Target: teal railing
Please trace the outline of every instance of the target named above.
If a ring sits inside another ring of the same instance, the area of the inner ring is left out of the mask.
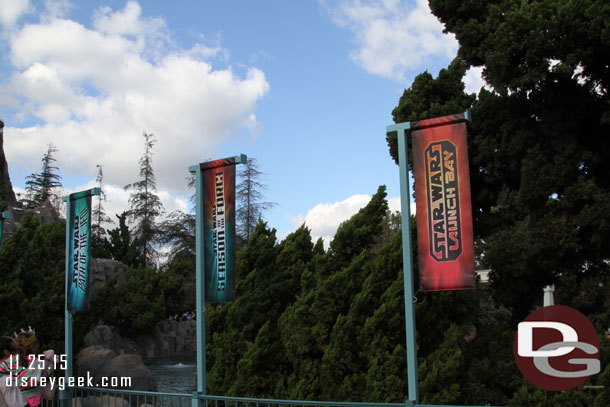
[[[70,407],[404,407],[408,406],[421,407],[451,407],[449,406],[437,406],[425,404],[411,404],[409,400],[404,403],[343,402],[291,400],[235,397],[179,393],[169,393],[123,390],[108,388],[73,387],[71,391],[71,402]],[[42,407],[62,407],[56,396],[55,400],[45,401]],[[474,406],[459,406],[463,407],[476,407]]]

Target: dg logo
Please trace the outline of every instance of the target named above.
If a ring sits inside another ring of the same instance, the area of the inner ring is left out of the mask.
[[[522,322],[518,326],[518,330],[514,342],[514,355],[518,368],[528,381],[540,388],[553,391],[568,390],[580,385],[590,376],[600,372],[599,351],[599,340],[595,328],[585,316],[575,309],[566,306],[556,305],[541,308],[533,312]]]

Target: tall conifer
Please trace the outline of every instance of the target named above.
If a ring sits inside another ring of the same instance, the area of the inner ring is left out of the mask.
[[[140,180],[125,186],[124,190],[133,190],[129,198],[130,209],[128,212],[128,218],[135,226],[133,233],[135,238],[138,240],[141,253],[144,259],[146,266],[154,267],[158,258],[158,253],[155,247],[159,236],[159,228],[156,220],[163,212],[163,205],[160,199],[156,193],[157,190],[154,172],[152,165],[152,149],[156,142],[153,134],[144,133],[145,144],[145,151],[139,162],[140,166]]]
[[[26,207],[31,208],[38,206],[50,198],[52,198],[53,193],[53,189],[63,186],[60,181],[61,177],[58,173],[58,168],[54,164],[56,161],[54,155],[57,151],[56,147],[50,142],[47,150],[42,159],[42,165],[41,172],[36,174],[33,173],[26,177]]]
[[[254,158],[249,158],[248,163],[240,170],[238,174],[241,179],[237,186],[236,194],[239,205],[237,209],[236,215],[238,226],[238,230],[247,241],[254,230],[261,217],[262,212],[275,206],[276,204],[272,202],[263,201],[263,193],[268,187],[260,181],[261,176],[265,174],[258,169],[258,161]]]

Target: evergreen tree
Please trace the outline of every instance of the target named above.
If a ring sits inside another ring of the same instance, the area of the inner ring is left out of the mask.
[[[262,212],[275,206],[276,204],[272,202],[263,201],[263,192],[268,188],[260,181],[260,177],[265,174],[258,169],[258,161],[254,158],[249,158],[247,163],[238,173],[241,180],[236,187],[236,191],[238,206],[236,214],[236,218],[239,232],[246,241],[248,241],[258,222],[261,217]]]
[[[382,229],[382,221],[387,211],[385,187],[380,187],[369,203],[350,219],[339,227],[328,252],[314,256],[309,269],[302,273],[301,287],[303,291],[280,317],[279,324],[287,358],[292,367],[292,373],[285,381],[286,397],[294,399],[336,399],[345,397],[349,400],[362,399],[364,381],[360,345],[355,339],[359,326],[357,317],[348,315],[352,303],[360,290],[367,275],[367,265],[373,253],[372,249]]]
[[[134,192],[130,194],[129,203],[131,208],[128,212],[128,217],[131,223],[136,224],[133,233],[138,242],[142,257],[146,265],[151,267],[155,267],[158,255],[155,245],[159,237],[159,228],[156,222],[157,217],[161,215],[163,211],[163,204],[158,196],[155,192],[157,191],[154,171],[152,165],[152,149],[156,141],[153,134],[144,133],[145,145],[145,152],[139,162],[140,166],[140,174],[141,180],[125,186],[124,190],[133,190]]]
[[[131,267],[138,267],[144,265],[143,253],[139,250],[141,245],[136,238],[132,236],[132,234],[127,225],[127,212],[124,212],[120,215],[116,215],[119,222],[118,227],[108,231],[109,237],[109,241],[106,241],[107,250],[109,253],[112,259],[119,261]]]
[[[539,300],[542,287],[573,275],[575,284],[609,273],[610,246],[605,238],[610,231],[610,140],[604,136],[610,132],[610,50],[610,8],[603,2],[593,0],[577,1],[548,0],[533,2],[510,0],[486,3],[476,2],[462,3],[446,0],[432,0],[430,5],[433,12],[457,38],[460,44],[458,54],[467,66],[482,66],[485,78],[495,91],[482,90],[472,106],[473,123],[469,128],[470,143],[469,152],[475,234],[485,242],[485,261],[492,269],[492,282],[496,299],[515,309],[514,318],[522,319]],[[395,121],[408,120],[420,112],[401,102],[395,113]],[[462,98],[458,92],[449,97],[455,100]],[[426,90],[420,104],[427,104]]]
[[[26,177],[26,196],[25,203],[27,208],[33,208],[38,206],[47,200],[53,197],[53,189],[63,186],[60,181],[61,177],[57,172],[59,168],[53,165],[56,161],[54,155],[57,151],[56,147],[50,142],[47,150],[42,159],[42,167],[40,173],[33,173]]]
[[[92,256],[99,258],[107,257],[110,255],[107,251],[106,231],[102,225],[106,223],[110,223],[111,219],[106,214],[103,205],[106,200],[106,195],[103,188],[103,173],[101,165],[95,165],[98,169],[96,180],[96,185],[100,190],[100,194],[97,198],[97,204],[92,207],[92,223],[91,227],[92,231]]]
[[[0,332],[7,333],[17,331],[21,328],[30,325],[36,329],[38,339],[43,349],[49,348],[62,349],[64,333],[63,329],[65,273],[65,223],[52,223],[42,226],[31,211],[24,216],[21,227],[12,235],[3,241],[2,252],[0,256],[0,291],[0,308],[5,311],[0,313]]]
[[[196,249],[195,235],[196,221],[195,216],[181,211],[173,211],[160,225],[159,243],[170,248],[168,254],[168,264],[175,260],[186,260],[195,263]]]

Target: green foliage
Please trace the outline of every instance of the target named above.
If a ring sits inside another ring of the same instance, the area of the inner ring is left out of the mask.
[[[460,59],[456,57],[447,69],[441,69],[436,80],[427,71],[416,76],[410,88],[405,90],[392,114],[395,123],[399,123],[439,116],[463,112],[470,108],[475,99],[475,94],[465,94],[462,79],[468,66]],[[391,157],[398,163],[397,133],[392,133],[385,136],[388,144]],[[411,145],[410,135],[408,143]]]
[[[36,330],[41,347],[46,348],[62,349],[63,339],[65,264],[65,224],[51,224],[42,226],[30,211],[25,217],[21,227],[9,238],[4,240],[0,263],[0,301],[0,331],[5,335],[24,327],[30,325]]]
[[[112,259],[119,261],[129,266],[137,267],[143,264],[142,254],[138,251],[139,247],[138,240],[133,237],[126,223],[127,216],[127,212],[124,212],[120,215],[116,215],[119,222],[118,227],[108,231],[110,239],[105,242],[106,250]]]
[[[168,264],[160,275],[160,288],[165,297],[165,306],[168,314],[173,314],[196,309],[196,285],[195,266],[194,261],[186,260],[174,260]]]
[[[433,352],[419,364],[419,384],[423,395],[422,402],[429,404],[449,404],[458,403],[461,395],[460,377],[464,369],[464,359],[460,344],[460,331],[455,325],[451,325],[445,334],[444,338],[437,350]]]
[[[169,263],[175,260],[184,260],[195,261],[195,232],[196,220],[194,215],[189,214],[179,211],[174,211],[160,224],[159,239],[160,244],[170,248],[167,255]]]
[[[130,268],[126,273],[124,282],[120,285],[116,275],[111,278],[101,290],[92,298],[89,310],[78,313],[75,325],[79,324],[79,331],[82,335],[99,322],[114,326],[118,328],[120,335],[135,338],[144,332],[150,332],[155,324],[166,317],[165,296],[163,290],[162,274],[146,268],[140,267],[138,268]]]

